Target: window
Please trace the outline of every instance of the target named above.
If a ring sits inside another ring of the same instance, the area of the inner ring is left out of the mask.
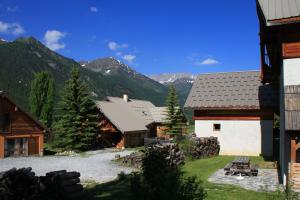
[[[0,132],[9,132],[10,126],[10,117],[9,113],[4,113],[6,114],[0,114]]]
[[[221,129],[221,124],[213,124],[213,131],[220,131]]]

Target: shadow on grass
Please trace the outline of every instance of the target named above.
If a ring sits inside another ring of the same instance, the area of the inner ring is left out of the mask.
[[[87,185],[85,189],[87,193],[88,197],[89,200],[95,200],[99,199],[104,200],[129,200],[130,198],[130,180],[129,175],[125,175],[127,176],[122,176],[122,178],[119,178],[113,181],[101,184],[93,183]]]

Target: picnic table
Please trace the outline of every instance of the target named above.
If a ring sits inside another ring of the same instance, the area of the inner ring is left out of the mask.
[[[258,168],[256,165],[252,165],[251,166],[249,157],[236,157],[232,162],[227,164],[224,168],[225,174],[228,175],[240,175],[238,174],[249,176],[257,176],[258,172]]]

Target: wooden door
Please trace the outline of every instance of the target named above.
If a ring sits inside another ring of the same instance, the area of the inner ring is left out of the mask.
[[[30,137],[32,138],[28,138],[28,155],[34,155],[38,154],[38,138],[36,137]]]

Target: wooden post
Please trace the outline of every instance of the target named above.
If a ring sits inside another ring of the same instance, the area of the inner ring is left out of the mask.
[[[3,158],[4,158],[5,142],[4,136],[0,135],[0,159]]]
[[[296,140],[297,139],[293,138],[291,140],[291,163],[295,163],[296,161]]]
[[[260,77],[262,81],[264,81],[265,69],[265,54],[264,41],[262,35],[262,33],[260,33],[260,52],[261,66]]]

